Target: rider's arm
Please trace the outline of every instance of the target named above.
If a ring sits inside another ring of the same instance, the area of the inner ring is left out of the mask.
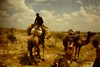
[[[37,23],[37,19],[36,17],[34,23]]]

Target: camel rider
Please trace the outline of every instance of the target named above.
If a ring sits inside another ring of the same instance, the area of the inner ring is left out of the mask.
[[[37,29],[40,30],[41,29],[43,24],[43,20],[42,17],[40,17],[39,13],[36,13],[36,17],[34,23],[37,25]]]

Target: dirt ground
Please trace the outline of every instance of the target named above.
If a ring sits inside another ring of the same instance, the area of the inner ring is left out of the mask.
[[[7,42],[3,43],[0,43],[0,67],[51,67],[51,63],[52,65],[54,60],[57,56],[57,54],[61,54],[63,53],[63,49],[62,40],[58,38],[58,39],[52,36],[50,39],[45,42],[45,50],[44,55],[45,61],[39,60],[38,61],[38,65],[29,65],[28,59],[27,58],[27,54],[26,56],[27,52],[27,39],[28,37],[25,31],[19,31],[15,30],[14,32],[15,38],[16,36],[16,41],[13,42],[15,43],[11,43],[7,38]],[[80,52],[80,63],[74,62],[73,60],[73,64],[72,62],[71,67],[92,67],[93,61],[94,63],[95,55],[95,48],[92,47],[91,42],[90,40],[90,43],[87,45],[83,46]],[[40,47],[41,52],[41,56],[43,59],[43,55],[41,45]],[[5,34],[0,34],[0,36],[6,35],[5,36],[7,35]],[[91,39],[93,39],[97,37],[97,36],[98,35],[94,36],[95,37]],[[1,37],[0,37],[1,39],[3,38]]]

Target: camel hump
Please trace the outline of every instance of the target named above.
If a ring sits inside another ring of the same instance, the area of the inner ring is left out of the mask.
[[[31,34],[37,36],[39,36],[39,38],[42,34],[42,29],[41,28],[37,29],[38,28],[34,28],[31,30]]]
[[[42,34],[42,30],[39,30],[35,29],[33,35],[39,36],[39,38]]]
[[[98,49],[100,50],[100,45],[98,45]]]
[[[27,30],[27,34],[28,36],[31,35],[31,31],[34,27],[36,24],[30,24],[32,25],[28,26]]]

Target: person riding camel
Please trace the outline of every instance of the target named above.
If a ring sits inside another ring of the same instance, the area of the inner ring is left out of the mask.
[[[36,26],[37,24],[37,28],[35,28],[39,30],[42,29],[43,24],[43,20],[41,16],[38,14],[40,13],[36,13],[36,17],[34,22],[35,24]]]

